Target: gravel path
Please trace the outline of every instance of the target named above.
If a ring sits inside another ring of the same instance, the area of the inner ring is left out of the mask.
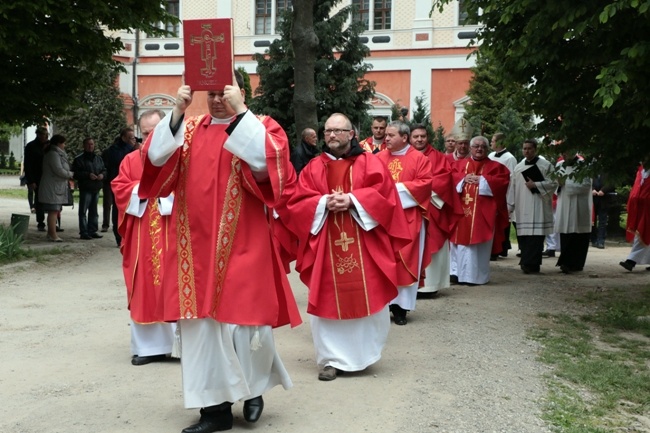
[[[538,345],[525,337],[538,312],[559,312],[569,307],[565,300],[577,290],[599,290],[620,283],[622,275],[637,284],[649,279],[643,272],[627,273],[616,264],[627,255],[628,246],[609,246],[604,250],[590,250],[585,274],[562,277],[552,261],[545,261],[540,276],[525,275],[518,271],[514,256],[493,264],[492,283],[483,287],[454,286],[434,299],[418,300],[417,310],[409,315],[409,324],[403,327],[393,326],[382,359],[364,372],[344,375],[332,382],[318,382],[308,322],[295,329],[281,328],[275,332],[277,346],[295,385],[289,392],[276,388],[265,395],[266,407],[260,422],[251,426],[243,420],[240,403],[234,405],[235,425],[233,430],[282,433],[331,432],[547,433],[551,431],[540,418],[546,391],[541,377],[550,370],[536,361]],[[178,361],[137,367],[130,366],[128,315],[125,304],[119,252],[111,235],[97,241],[76,240],[76,219],[68,208],[64,213],[64,250],[71,254],[53,256],[43,263],[26,262],[0,267],[0,422],[1,433],[176,432],[195,421],[197,412],[183,409],[180,370]],[[294,273],[289,277],[305,321],[306,289]],[[0,204],[0,223],[8,223],[12,210],[24,206],[22,201],[1,199]],[[49,246],[31,224],[26,243],[35,246]]]

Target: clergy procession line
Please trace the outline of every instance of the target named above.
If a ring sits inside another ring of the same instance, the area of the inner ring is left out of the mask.
[[[255,423],[265,408],[262,395],[277,384],[289,389],[293,384],[275,348],[272,329],[284,325],[298,326],[302,320],[286,275],[292,261],[309,291],[307,306],[320,381],[332,381],[341,373],[363,370],[380,359],[391,324],[407,325],[407,313],[415,310],[416,298],[430,296],[454,283],[472,285],[488,284],[491,260],[508,255],[510,222],[515,223],[521,251],[521,271],[539,273],[545,236],[559,231],[562,247],[558,265],[564,273],[583,269],[591,230],[591,179],[575,180],[571,175],[579,159],[565,154],[556,166],[537,156],[535,140],[524,142],[524,159],[519,164],[501,145],[503,134],[492,137],[493,153],[488,156],[489,140],[482,136],[473,137],[470,125],[461,118],[445,141],[450,152],[443,154],[429,144],[425,126],[374,118],[373,136],[360,142],[353,126],[346,115],[334,112],[325,122],[323,152],[318,154],[316,131],[306,130],[291,159],[287,136],[273,118],[253,115],[245,106],[242,77],[236,71],[232,85],[207,93],[209,114],[191,118],[184,115],[194,96],[190,86],[180,86],[172,113],[162,118],[159,112],[142,114],[148,125],[144,145],[124,158],[112,186],[119,214],[118,225],[131,320],[133,365],[142,365],[172,356],[180,357],[185,408],[200,408],[200,418],[182,433],[201,433],[228,430],[233,426],[232,404],[242,401],[245,421]],[[640,169],[641,179],[636,195],[647,201],[637,206],[639,217],[635,232],[648,225],[648,182],[641,186],[648,172]],[[642,250],[625,262],[648,263],[650,229],[637,236]],[[554,224],[552,198],[556,194],[558,202]]]

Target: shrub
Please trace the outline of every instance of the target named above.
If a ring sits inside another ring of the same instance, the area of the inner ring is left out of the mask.
[[[0,262],[12,260],[22,255],[22,250],[23,236],[15,233],[14,227],[7,227],[3,225],[0,225]]]

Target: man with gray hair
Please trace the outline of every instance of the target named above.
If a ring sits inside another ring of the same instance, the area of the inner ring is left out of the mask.
[[[396,325],[405,325],[407,312],[414,310],[416,301],[424,250],[426,230],[424,218],[428,213],[428,207],[431,194],[433,177],[431,163],[428,158],[409,144],[410,127],[402,121],[393,121],[387,126],[385,140],[387,148],[376,155],[387,167],[395,184],[402,207],[406,215],[412,242],[398,252],[397,274],[398,296],[389,304]]]
[[[503,230],[502,220],[499,216],[502,202],[505,207],[505,199],[511,173],[505,166],[488,158],[488,151],[489,142],[486,137],[478,136],[470,140],[470,158],[459,160],[453,164],[452,175],[456,190],[459,194],[464,213],[451,237],[451,251],[450,278],[461,284],[473,285],[486,284],[490,277],[489,264],[493,239],[496,230]]]
[[[291,162],[295,170],[297,175],[299,175],[301,170],[306,166],[308,162],[319,154],[317,135],[313,128],[306,128],[302,131],[301,138],[301,142],[296,145],[291,151]]]

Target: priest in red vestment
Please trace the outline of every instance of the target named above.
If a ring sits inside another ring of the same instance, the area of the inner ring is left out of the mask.
[[[434,296],[439,290],[450,287],[450,269],[449,238],[458,221],[463,214],[459,196],[454,189],[451,172],[451,166],[445,155],[431,146],[428,140],[428,134],[425,126],[420,124],[412,124],[410,142],[413,147],[423,153],[430,161],[432,170],[432,188],[431,195],[428,205],[428,215],[426,219],[426,235],[420,283],[419,293],[421,297]]]
[[[628,216],[626,226],[626,238],[628,242],[633,242],[632,248],[630,253],[625,261],[618,263],[630,272],[637,264],[650,265],[650,153],[640,166],[637,172],[635,181],[629,195],[627,206]],[[649,266],[646,270],[650,270]]]
[[[300,279],[309,287],[308,306],[320,380],[334,380],[338,371],[360,371],[379,360],[390,326],[388,303],[397,296],[397,272],[396,253],[410,241],[404,214],[395,186],[386,167],[371,153],[363,151],[354,138],[354,132],[350,121],[345,115],[337,113],[329,117],[325,124],[325,151],[309,163],[300,174],[295,194],[288,201],[288,208],[292,216],[292,229],[298,236],[299,244],[296,268],[300,273]]]
[[[180,87],[172,113],[159,123],[153,133],[139,190],[140,198],[162,197],[174,193],[174,203],[170,233],[170,254],[165,255],[164,304],[161,320],[178,322],[181,340],[184,401],[187,408],[202,408],[199,422],[184,429],[183,433],[199,433],[230,429],[233,422],[232,403],[244,400],[244,418],[251,423],[259,420],[263,407],[262,394],[277,385],[290,388],[291,381],[275,348],[271,327],[300,324],[300,316],[277,250],[268,221],[268,212],[278,201],[284,190],[290,168],[287,136],[275,121],[267,117],[258,118],[244,105],[243,78],[236,72],[233,84],[206,93],[209,114],[185,119],[185,111],[192,101],[193,93],[187,84]]]
[[[410,129],[408,125],[400,121],[394,121],[389,124],[386,130],[386,151],[379,152],[377,156],[387,167],[395,184],[407,220],[411,243],[400,250],[398,254],[397,279],[398,289],[398,295],[390,304],[390,309],[393,314],[395,324],[404,326],[407,322],[407,312],[415,309],[418,288],[423,255],[426,231],[424,221],[428,216],[428,206],[431,195],[431,185],[433,178],[430,160],[410,145],[409,140]]]
[[[470,142],[471,158],[455,162],[452,174],[456,190],[459,194],[464,215],[459,221],[451,238],[451,263],[450,270],[452,277],[456,276],[459,283],[474,285],[485,284],[489,281],[490,273],[489,267],[492,243],[495,231],[505,229],[498,223],[504,221],[498,218],[500,203],[505,202],[510,176],[509,170],[504,165],[489,159],[487,153],[489,142],[484,136],[476,136]]]
[[[175,335],[175,325],[161,321],[163,306],[162,282],[164,273],[163,256],[167,251],[169,243],[169,220],[173,203],[173,197],[143,200],[138,198],[138,190],[143,168],[143,151],[136,142],[135,150],[127,155],[120,165],[118,176],[111,183],[116,207],[118,211],[118,231],[122,239],[120,246],[123,257],[123,270],[127,291],[128,306],[131,317],[131,337],[132,365],[141,365],[164,360],[172,351]],[[165,114],[158,110],[151,110],[142,114],[139,120],[140,128],[145,139]]]
[[[374,116],[371,126],[372,136],[369,137],[359,142],[360,147],[366,151],[375,154],[385,149],[386,148],[385,137],[387,122],[387,118],[382,116]]]

